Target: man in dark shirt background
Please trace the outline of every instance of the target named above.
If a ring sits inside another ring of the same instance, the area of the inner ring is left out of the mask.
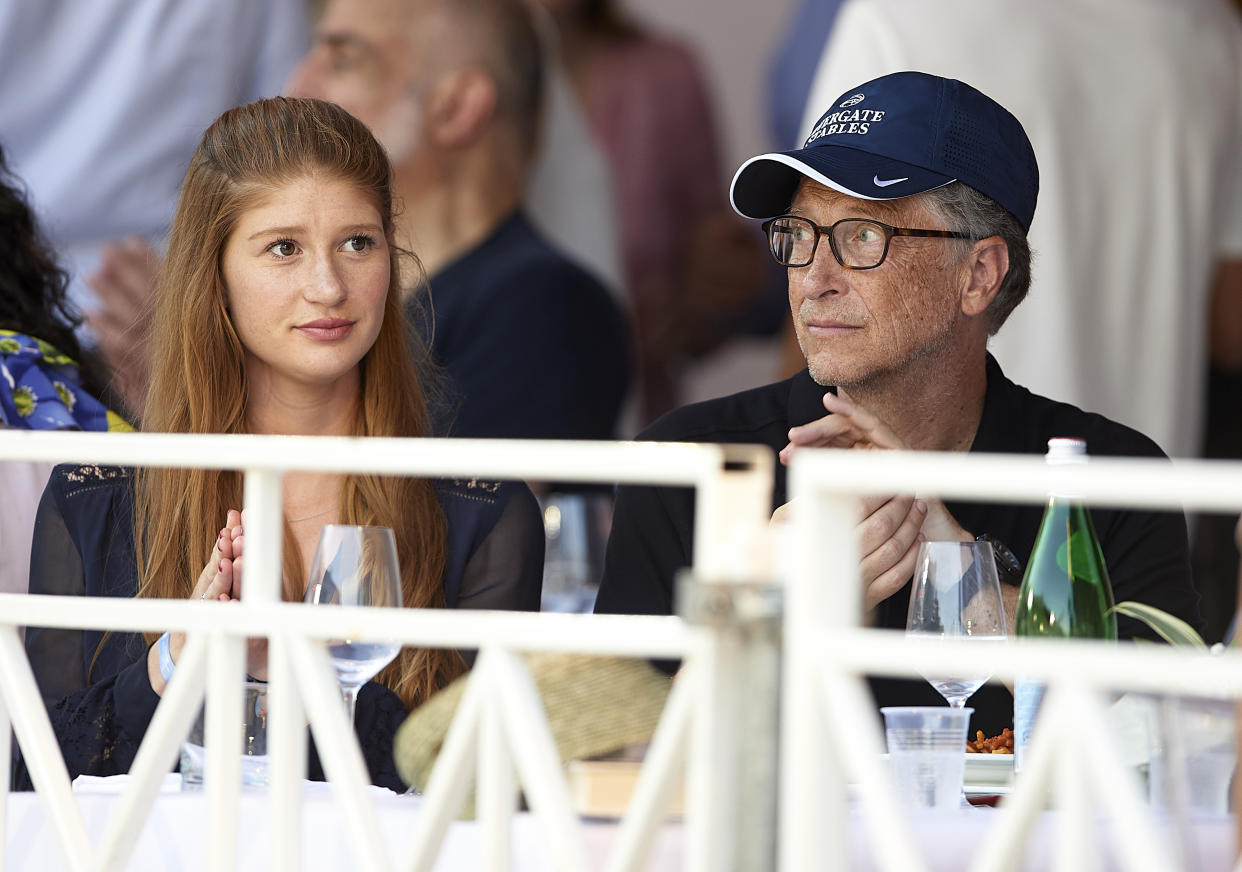
[[[1018,120],[985,95],[958,81],[908,71],[882,77],[843,94],[829,107],[802,149],[752,158],[738,170],[731,192],[734,208],[745,217],[773,219],[765,223],[773,256],[788,269],[788,291],[795,329],[809,368],[790,380],[676,410],[639,435],[641,439],[768,444],[780,455],[773,497],[776,521],[787,512],[784,465],[799,446],[1043,454],[1050,437],[1083,437],[1091,454],[1163,457],[1150,438],[1101,416],[1037,396],[1008,380],[987,352],[987,341],[1028,292],[1031,254],[1026,240],[1039,190],[1034,152]],[[1042,515],[1042,507],[968,504],[896,495],[861,499],[858,524],[864,603],[876,627],[904,628],[914,561],[921,541],[986,539],[995,545],[1009,615]],[[690,562],[694,495],[686,489],[623,486],[619,491],[596,612],[662,614],[672,612],[672,575]],[[1181,514],[1095,509],[1093,515],[1118,600],[1142,600],[1202,626],[1191,581],[1185,521]],[[1004,687],[988,686],[972,697],[976,727],[992,734],[1011,724],[1012,701]],[[871,684],[879,704],[943,704],[939,694],[924,682],[876,679]],[[1120,636],[1144,635],[1140,625],[1120,619]]]
[[[556,438],[613,438],[630,377],[630,340],[626,316],[602,284],[546,241],[520,209],[539,133],[543,68],[538,38],[528,10],[520,0],[331,0],[319,24],[315,47],[290,78],[289,93],[336,101],[369,126],[390,154],[404,211],[398,216],[398,244],[416,253],[428,274],[430,293],[413,295],[408,306],[436,361],[447,372],[450,407],[439,424],[442,434],[465,437]]]

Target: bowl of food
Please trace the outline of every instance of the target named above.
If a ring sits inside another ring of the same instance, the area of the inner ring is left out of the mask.
[[[1007,788],[1013,781],[1013,734],[1011,729],[1005,727],[999,735],[987,738],[982,731],[976,731],[975,738],[967,740],[964,780],[964,790],[969,795],[976,793],[997,793],[996,787]]]

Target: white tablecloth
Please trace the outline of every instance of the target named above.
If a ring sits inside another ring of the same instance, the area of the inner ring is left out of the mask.
[[[205,794],[199,793],[166,792],[159,794],[125,869],[144,872],[206,869],[208,839]],[[65,867],[38,797],[32,793],[13,793],[9,799],[7,829],[7,872],[42,872]],[[309,870],[343,870],[355,867],[333,795],[323,786],[314,786],[303,796],[301,868]],[[414,821],[422,801],[417,797],[403,797],[377,790],[371,797],[392,869],[406,867]],[[270,803],[265,793],[244,793],[241,798],[237,870],[270,870],[268,830]],[[458,821],[451,826],[435,866],[436,872],[483,868],[483,843],[476,824]],[[517,814],[512,831],[513,871],[540,872],[551,868],[539,822],[531,814]],[[119,793],[97,784],[73,795],[92,839],[98,843],[119,800]],[[681,826],[669,825],[663,830],[653,849],[650,869],[665,872],[679,869],[682,853]],[[617,831],[614,823],[588,823],[584,831],[589,856],[601,859],[606,857]]]
[[[967,869],[975,848],[982,843],[990,826],[997,820],[1000,810],[983,807],[945,815],[926,813],[916,814],[909,820],[917,847],[929,872],[960,872]],[[1167,847],[1175,869],[1191,872],[1224,872],[1232,868],[1235,824],[1232,818],[1223,816],[1193,818],[1190,822],[1189,844],[1192,857],[1184,859],[1174,847],[1173,829],[1166,819],[1156,826]],[[1057,839],[1057,813],[1045,812],[1026,841],[1025,862],[1018,867],[1026,872],[1040,872],[1054,868]],[[876,868],[861,818],[853,818],[850,871],[867,872]],[[1084,867],[1103,872],[1126,869],[1117,856],[1109,822],[1100,820],[1095,828],[1098,845],[1104,858],[1101,864],[1088,864]]]
[[[168,792],[159,795],[129,861],[129,870],[204,870],[208,840],[204,794]],[[963,870],[999,812],[989,809],[972,809],[948,816],[918,815],[910,821],[922,857],[930,870]],[[343,833],[333,795],[322,786],[315,786],[303,796],[301,869],[333,870],[353,868],[351,849]],[[10,794],[8,813],[7,870],[45,871],[64,867],[40,803],[34,794]],[[248,793],[241,798],[237,870],[266,870],[270,868],[268,831],[269,801],[264,794]],[[413,824],[421,799],[377,792],[371,798],[393,869],[405,866]],[[1192,820],[1191,842],[1195,857],[1184,868],[1206,870],[1230,869],[1234,842],[1234,822],[1228,817],[1209,817]],[[452,824],[435,866],[436,870],[481,869],[483,845],[478,826],[465,821]],[[551,868],[539,822],[530,814],[516,815],[512,833],[513,867],[518,872],[539,872]],[[117,783],[85,786],[109,792],[79,792],[74,795],[90,835],[98,842],[118,802]],[[684,851],[682,826],[670,823],[660,831],[647,868],[653,872],[680,870]],[[1056,843],[1056,814],[1047,813],[1028,843],[1025,870],[1049,869]],[[616,836],[616,824],[592,821],[583,827],[588,851],[596,867],[601,869]],[[855,816],[847,869],[875,869],[864,823]],[[1101,844],[1113,858],[1102,869],[1122,869],[1109,847],[1109,826],[1104,822],[1097,829]],[[1163,827],[1165,838],[1171,839],[1171,829]],[[1182,867],[1180,856],[1174,855],[1174,863]]]

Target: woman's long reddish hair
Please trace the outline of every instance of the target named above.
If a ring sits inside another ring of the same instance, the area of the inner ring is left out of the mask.
[[[192,159],[185,177],[156,294],[152,335],[152,375],[142,424],[146,432],[247,433],[245,355],[226,308],[221,262],[225,245],[241,214],[274,188],[312,174],[351,182],[375,201],[389,239],[394,238],[391,169],[386,155],[366,127],[335,104],[312,99],[271,98],[227,111],[209,127]],[[144,468],[137,473],[134,528],[139,577],[138,597],[187,598],[209,556],[228,509],[242,504],[242,478],[237,471]],[[446,544],[445,519],[430,483],[421,479],[347,475],[340,495],[339,512],[341,523],[384,525],[394,530],[402,571],[406,607],[443,607],[442,579]],[[427,354],[408,326],[399,300],[399,250],[391,244],[391,274],[383,322],[377,340],[362,360],[356,434],[363,436],[423,436],[429,431],[426,399],[411,354]],[[464,670],[462,658],[453,651],[407,648],[377,677],[412,708]],[[300,600],[306,574],[290,530],[285,526],[285,599]]]

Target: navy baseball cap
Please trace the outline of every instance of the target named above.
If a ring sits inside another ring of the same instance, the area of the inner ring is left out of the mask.
[[[866,200],[890,200],[921,193],[959,180],[1005,207],[1028,232],[1038,194],[1038,169],[1033,149],[1019,120],[995,101],[963,82],[908,70],[880,77],[843,93],[820,118],[802,149],[758,155],[741,164],[732,182],[730,196],[733,208],[744,217],[763,219],[785,213],[803,176],[847,195]]]

